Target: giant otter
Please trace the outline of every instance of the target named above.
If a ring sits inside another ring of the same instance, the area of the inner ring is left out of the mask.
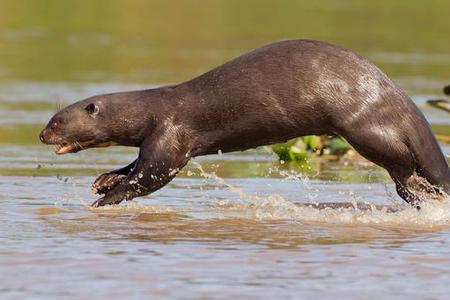
[[[348,50],[324,42],[311,40],[290,40],[275,43],[256,49],[189,81],[174,85],[145,90],[99,95],[74,103],[55,114],[40,135],[41,142],[57,145],[56,154],[76,152],[88,148],[115,145],[140,147],[138,158],[128,166],[99,176],[92,188],[103,196],[91,205],[95,207],[117,203],[154,192],[171,181],[192,157],[214,153],[246,150],[253,147],[281,142],[298,136],[329,134],[342,136],[363,156],[386,169],[394,181],[399,195],[408,202],[417,206],[421,193],[443,196],[450,193],[450,172],[445,158],[424,116],[409,97],[391,80],[369,61]]]

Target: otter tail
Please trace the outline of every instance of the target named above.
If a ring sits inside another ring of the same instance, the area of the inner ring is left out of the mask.
[[[413,154],[416,165],[416,171],[419,176],[423,177],[433,185],[441,189],[448,195],[450,195],[450,170],[445,157],[428,123],[425,119],[419,124],[415,124],[416,134],[412,137],[410,137],[410,142],[409,147]]]

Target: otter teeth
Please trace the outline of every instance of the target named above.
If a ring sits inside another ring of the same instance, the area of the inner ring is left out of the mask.
[[[63,154],[63,152],[61,152],[63,149],[71,145],[69,144],[63,143],[59,143],[54,145],[55,149],[55,152],[58,154]]]

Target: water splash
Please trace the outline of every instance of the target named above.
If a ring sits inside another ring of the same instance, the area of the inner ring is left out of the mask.
[[[388,205],[374,205],[359,202],[355,195],[350,195],[350,202],[332,203],[319,203],[315,193],[307,197],[314,202],[306,203],[295,203],[287,200],[280,195],[274,194],[267,197],[263,197],[247,193],[242,188],[234,186],[218,176],[214,173],[205,172],[201,165],[194,162],[195,167],[200,171],[200,175],[207,179],[213,180],[225,186],[239,195],[239,201],[223,200],[218,202],[217,206],[224,208],[245,210],[258,220],[293,220],[308,223],[325,223],[358,225],[357,224],[427,228],[439,226],[450,226],[450,200],[426,200],[422,202],[420,211],[404,203]],[[310,183],[308,178],[302,174],[296,174],[292,171],[279,172],[288,180],[296,180],[305,185],[306,189],[314,192],[318,192]],[[392,198],[387,194],[388,199]]]
[[[447,201],[443,202],[433,201],[423,202],[420,211],[408,205],[399,207],[385,206],[377,206],[373,205],[361,210],[356,204],[349,207],[344,207],[345,202],[340,206],[320,208],[306,205],[298,205],[286,200],[281,195],[272,195],[263,199],[259,199],[255,204],[255,216],[260,219],[289,219],[307,222],[321,222],[343,224],[360,224],[396,226],[413,226],[428,227],[450,225],[450,203]]]
[[[318,193],[320,190],[316,187],[315,187],[311,184],[310,179],[306,174],[296,172],[295,170],[281,170],[277,167],[273,167],[268,171],[271,173],[275,173],[275,172],[284,177],[284,180],[291,180],[300,182],[304,188],[308,191],[307,196],[309,201],[312,202],[317,202],[317,199],[319,195]]]
[[[155,214],[174,213],[175,211],[174,209],[163,207],[153,205],[149,205],[142,203],[130,201],[119,205],[108,205],[95,208],[89,207],[89,210],[98,213],[104,212],[121,213],[150,213]]]

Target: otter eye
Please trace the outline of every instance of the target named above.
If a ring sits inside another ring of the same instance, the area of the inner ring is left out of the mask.
[[[58,122],[55,121],[51,123],[50,128],[52,129],[56,129],[58,125]]]
[[[99,112],[99,107],[93,103],[88,104],[85,108],[85,109],[90,115],[94,116],[98,114]]]

